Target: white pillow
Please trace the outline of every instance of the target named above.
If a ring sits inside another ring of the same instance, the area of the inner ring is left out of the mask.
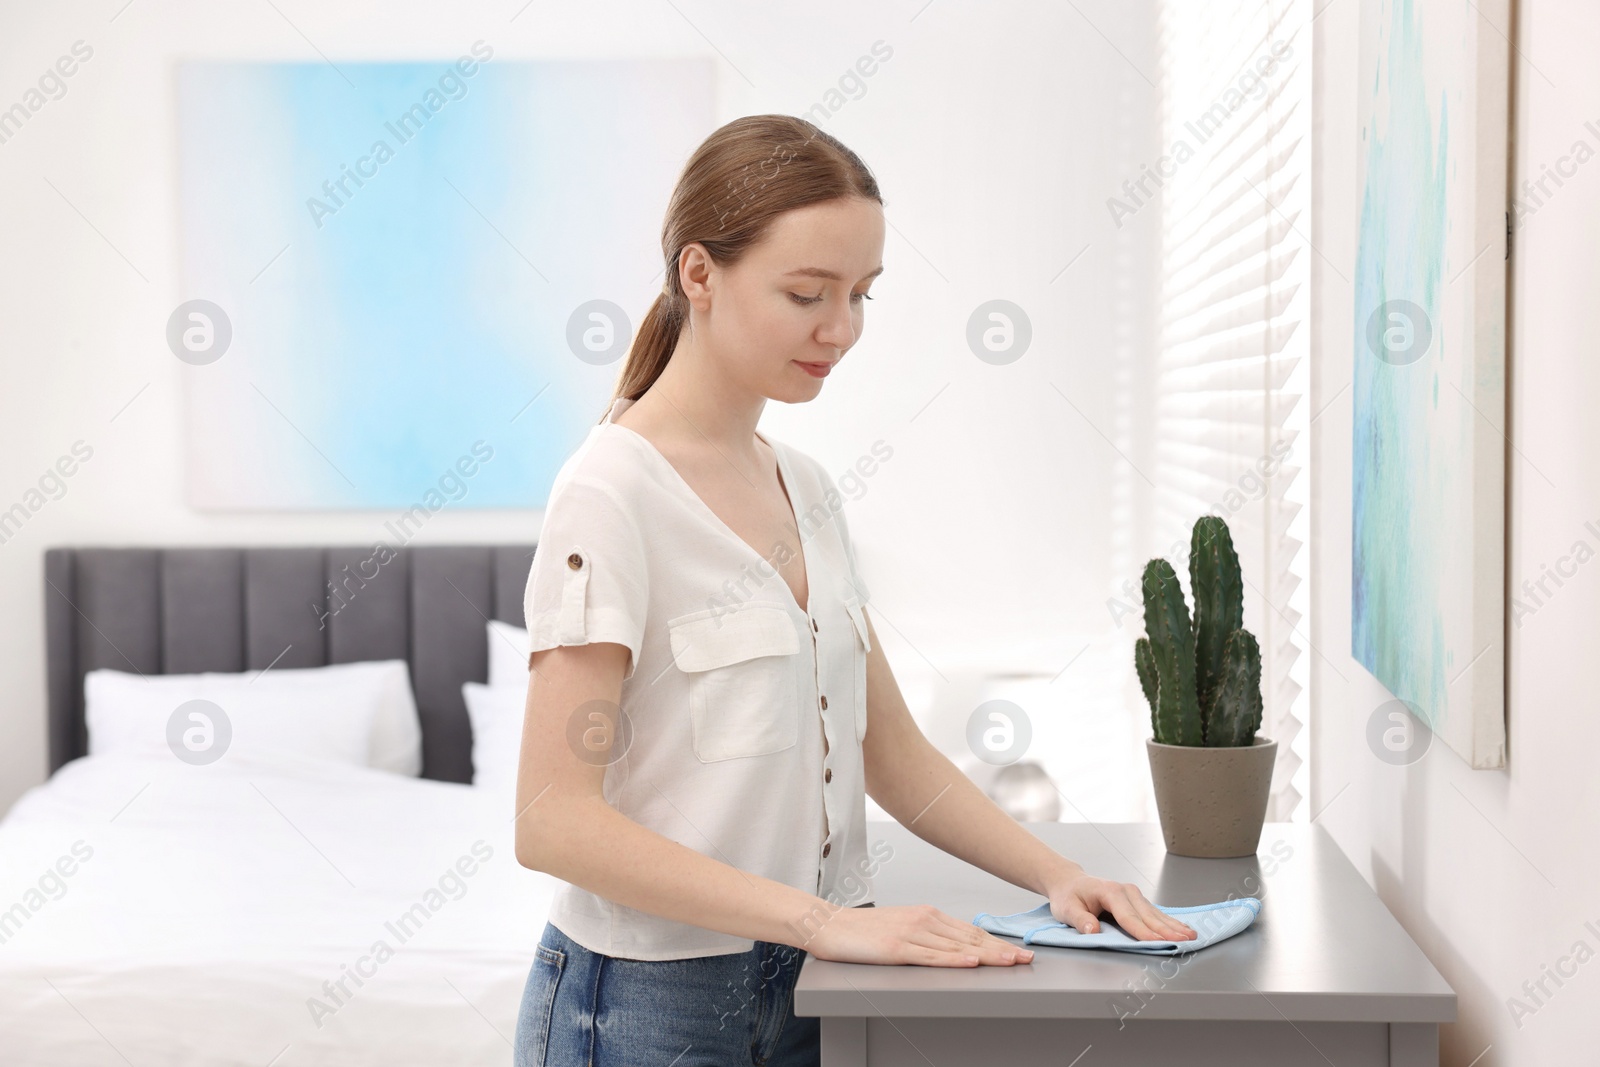
[[[368,765],[403,775],[419,776],[423,768],[422,732],[408,665],[403,659],[349,663],[309,670],[347,672],[353,676],[366,678],[380,689],[380,707],[374,727]]]
[[[405,661],[391,660],[261,672],[143,675],[106,669],[90,671],[85,675],[85,718],[91,755],[125,751],[168,752],[193,763],[211,762],[229,752],[283,751],[414,775],[421,770],[421,730]],[[220,717],[202,707],[178,715],[178,707],[192,700],[206,700],[222,710]],[[219,742],[218,756],[208,756]]]
[[[473,786],[515,793],[527,692],[525,687],[506,685],[497,686],[468,682],[462,686],[473,734],[472,755],[474,769]]]
[[[488,622],[488,686],[512,685],[527,688],[529,673],[529,630],[497,620]]]

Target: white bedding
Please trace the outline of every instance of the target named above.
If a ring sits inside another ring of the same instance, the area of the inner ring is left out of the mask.
[[[96,755],[74,761],[20,799],[0,825],[0,1061],[7,1065],[120,1065],[294,1067],[307,1065],[506,1064],[518,1003],[557,881],[517,865],[512,846],[513,800],[504,794],[319,760],[258,756],[193,767],[168,755]]]

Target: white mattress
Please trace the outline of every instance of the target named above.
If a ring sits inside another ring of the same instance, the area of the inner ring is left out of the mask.
[[[0,1063],[65,1067],[135,1064],[302,1067],[306,1065],[497,1064],[509,1063],[518,1003],[557,881],[517,865],[512,846],[513,798],[465,787],[314,760],[234,760],[194,768],[173,758],[108,755],[78,759],[20,799],[0,825],[0,924],[0,1001]],[[79,843],[93,854],[58,885],[40,879]],[[470,878],[455,868],[462,856],[477,864]],[[373,953],[381,941],[394,953],[381,961]],[[343,976],[348,995],[325,987]],[[398,919],[419,903],[404,929]],[[371,977],[345,978],[357,966]]]

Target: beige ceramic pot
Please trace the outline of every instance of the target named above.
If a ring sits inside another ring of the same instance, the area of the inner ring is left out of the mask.
[[[1207,858],[1229,858],[1255,855],[1264,822],[1276,752],[1276,742],[1257,733],[1250,747],[1216,747],[1169,745],[1146,739],[1159,816],[1168,852],[1176,855]]]

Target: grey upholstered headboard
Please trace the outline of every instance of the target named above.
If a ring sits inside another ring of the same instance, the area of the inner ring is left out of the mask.
[[[404,659],[409,663],[423,734],[423,777],[454,782],[471,782],[471,731],[461,691],[462,682],[487,680],[487,620],[524,624],[522,602],[535,545],[454,545],[376,550],[372,547],[57,547],[45,551],[45,604],[50,770],[87,752],[83,702],[83,675],[94,668],[166,674],[310,667],[363,660]]]

